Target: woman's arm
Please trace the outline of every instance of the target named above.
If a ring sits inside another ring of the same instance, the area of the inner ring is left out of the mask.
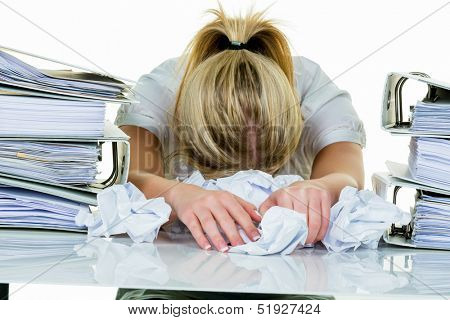
[[[338,142],[327,146],[320,151],[314,160],[311,175],[311,180],[317,183],[330,192],[332,205],[336,202],[342,189],[346,186],[352,186],[361,190],[364,186],[364,171],[362,151],[360,145],[349,142]]]
[[[277,205],[289,208],[307,215],[308,225],[308,236],[305,243],[313,243],[323,239],[328,228],[330,215],[330,207],[338,201],[341,190],[346,186],[352,186],[359,189],[363,188],[364,184],[364,173],[362,152],[361,147],[357,144],[349,142],[338,142],[327,146],[320,151],[315,158],[312,170],[311,179],[294,183],[288,187],[276,191],[261,205],[260,210],[263,213],[271,207]]]
[[[130,137],[130,167],[128,180],[138,187],[144,193],[147,198],[163,197],[179,182],[169,180],[164,178],[163,165],[160,142],[156,136],[145,129],[135,126],[123,126],[119,127]]]
[[[182,183],[164,178],[162,153],[160,143],[156,136],[145,129],[135,126],[121,126],[122,130],[130,137],[130,165],[129,180],[143,192],[147,198],[162,197],[170,204],[173,210],[170,217],[169,223],[177,217],[186,225],[201,248],[207,249],[211,247],[209,241],[205,236],[205,232],[217,250],[225,251],[229,248],[218,229],[219,224],[233,246],[244,243],[236,227],[236,223],[242,227],[251,240],[260,236],[251,219],[259,222],[262,218],[254,211],[256,208],[242,199],[224,191],[208,191],[196,186]]]

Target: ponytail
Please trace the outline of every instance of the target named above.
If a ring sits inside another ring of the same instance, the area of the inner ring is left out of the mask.
[[[288,42],[284,34],[276,27],[272,21],[264,19],[264,11],[255,13],[250,12],[244,17],[232,18],[228,18],[224,12],[222,7],[219,3],[219,9],[213,9],[206,11],[215,16],[215,20],[203,27],[195,36],[188,46],[187,51],[188,61],[185,76],[188,76],[197,66],[208,58],[226,49],[226,44],[233,41],[247,44],[247,50],[264,56],[272,60],[279,66],[286,76],[290,84],[293,85],[293,64]]]
[[[302,128],[302,120],[299,105],[299,99],[294,88],[293,77],[293,65],[288,43],[284,35],[270,20],[266,20],[263,13],[249,13],[244,17],[228,18],[220,5],[219,10],[209,10],[216,18],[200,30],[187,47],[186,54],[185,71],[178,91],[171,125],[180,145],[176,154],[201,171],[207,176],[214,177],[230,174],[243,169],[258,169],[272,173],[276,172],[292,155],[298,144]]]

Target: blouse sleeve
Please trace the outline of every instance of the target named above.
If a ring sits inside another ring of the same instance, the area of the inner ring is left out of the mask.
[[[176,59],[169,59],[158,66],[149,73],[141,76],[136,84],[132,89],[134,97],[137,101],[129,104],[122,104],[118,111],[115,122],[117,126],[127,125],[131,125],[145,128],[155,135],[163,145],[168,136],[169,132],[169,120],[171,112],[171,108],[174,103],[177,88],[179,84],[179,78],[175,72],[177,67]]]
[[[310,159],[314,159],[318,152],[326,146],[336,142],[343,142],[343,141],[356,143],[364,147],[366,142],[365,130],[362,122],[353,107],[349,93],[338,88],[326,74],[322,70],[319,65],[308,59],[303,57],[297,57],[297,62],[294,57],[295,73],[297,81],[297,87],[301,97],[301,108],[304,119],[304,126],[299,147],[301,148],[305,156]]]

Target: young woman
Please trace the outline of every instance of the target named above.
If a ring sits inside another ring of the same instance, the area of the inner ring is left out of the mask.
[[[254,223],[261,220],[260,214],[275,205],[286,207],[307,214],[309,231],[306,243],[313,243],[322,239],[327,229],[331,206],[337,201],[341,189],[348,185],[361,189],[365,183],[361,148],[365,145],[365,135],[362,123],[353,109],[349,94],[336,86],[316,63],[303,57],[292,56],[284,34],[260,13],[251,13],[243,17],[229,18],[220,10],[210,10],[216,19],[199,30],[182,58],[167,60],[148,74],[141,77],[134,90],[140,102],[122,106],[115,121],[131,138],[131,166],[129,180],[141,189],[148,198],[163,196],[173,209],[171,220],[178,219],[186,225],[201,248],[208,249],[213,245],[217,250],[227,251],[229,242],[232,246],[244,243],[238,232],[237,225],[241,226],[251,240],[260,237]],[[257,169],[273,174],[298,174],[304,177],[305,181],[295,183],[274,193],[258,208],[227,192],[209,191],[180,181],[196,168],[209,178],[227,175],[246,169]],[[220,227],[226,237],[221,236]]]

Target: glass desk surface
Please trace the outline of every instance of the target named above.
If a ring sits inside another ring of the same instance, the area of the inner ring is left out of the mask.
[[[134,244],[129,238],[118,238],[110,239],[100,238],[86,240],[85,234],[31,230],[0,229],[0,283],[20,283],[101,286],[128,288],[254,293],[331,295],[367,297],[382,296],[417,296],[435,298],[450,297],[450,251],[445,251],[404,248],[381,244],[378,250],[361,249],[344,253],[330,253],[321,245],[311,248],[298,249],[290,255],[253,256],[200,250],[190,236],[177,237],[161,232],[155,243]]]

